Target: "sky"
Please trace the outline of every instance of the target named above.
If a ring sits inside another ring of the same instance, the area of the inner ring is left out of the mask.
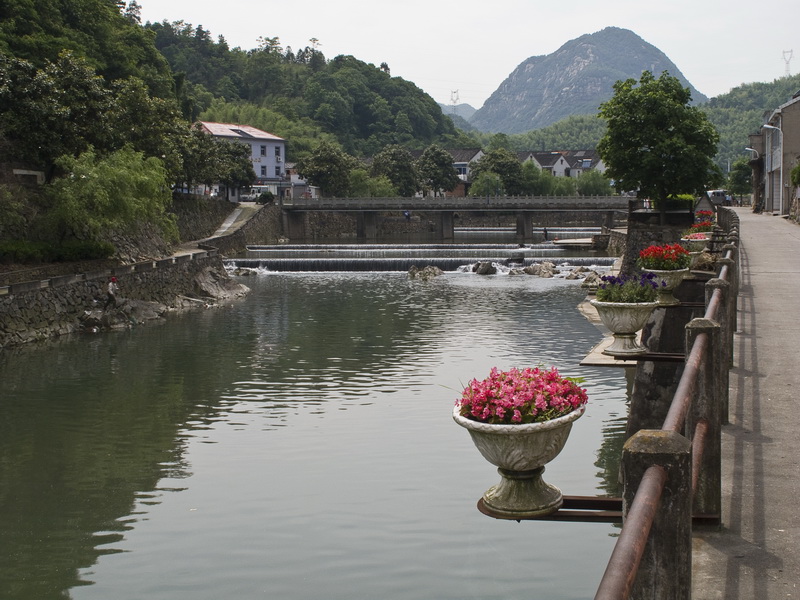
[[[316,38],[327,60],[344,53],[377,66],[387,62],[391,73],[414,83],[437,101],[446,105],[467,103],[477,110],[521,62],[533,56],[550,54],[572,39],[612,26],[629,29],[666,54],[696,89],[710,98],[725,93],[742,83],[771,82],[786,75],[788,58],[790,75],[800,72],[800,3],[795,0],[773,0],[765,4],[748,0],[662,0],[659,4],[632,0],[606,0],[575,3],[534,0],[467,0],[444,2],[437,0],[409,0],[387,2],[378,0],[227,0],[214,2],[198,0],[139,0],[142,22],[181,21],[208,30],[215,41],[221,34],[230,46],[248,50],[258,47],[258,39],[278,37],[282,46],[296,50],[310,45],[309,39]]]

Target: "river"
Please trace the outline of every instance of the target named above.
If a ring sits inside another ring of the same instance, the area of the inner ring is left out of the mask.
[[[574,280],[449,272],[428,282],[409,280],[404,273],[261,273],[241,279],[253,292],[222,308],[195,312],[120,332],[68,336],[43,345],[7,349],[0,352],[0,546],[0,598],[15,600],[253,599],[312,600],[578,599],[593,596],[615,541],[616,526],[605,524],[497,521],[478,513],[475,501],[500,477],[451,418],[452,403],[469,379],[487,375],[492,366],[558,365],[563,374],[584,377],[590,400],[586,415],[577,421],[563,453],[546,468],[545,479],[572,495],[617,494],[616,473],[627,408],[626,381],[623,369],[579,367],[580,361],[602,336],[575,308],[586,294]]]

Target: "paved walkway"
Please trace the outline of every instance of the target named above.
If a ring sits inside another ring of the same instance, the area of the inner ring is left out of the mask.
[[[263,205],[252,202],[243,202],[236,205],[232,205],[232,211],[211,237],[205,239],[211,239],[235,232],[255,214],[263,208]],[[173,256],[178,256],[198,252],[198,243],[202,243],[205,240],[193,240],[182,244],[174,251]]]
[[[751,600],[800,599],[800,354],[800,226],[779,217],[753,214],[749,208],[737,208],[741,223],[741,264],[742,272],[733,368],[730,374],[730,424],[723,430],[723,525],[720,531],[702,531],[695,534],[693,577],[693,599],[698,600]]]

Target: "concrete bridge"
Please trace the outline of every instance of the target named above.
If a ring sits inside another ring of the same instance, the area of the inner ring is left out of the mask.
[[[454,239],[454,218],[457,213],[483,212],[516,213],[517,236],[523,240],[532,239],[534,213],[599,213],[597,225],[613,227],[616,213],[627,214],[630,198],[622,196],[541,196],[519,197],[498,196],[494,197],[467,197],[419,198],[415,197],[373,198],[301,198],[283,199],[280,205],[284,212],[285,230],[291,238],[304,238],[305,226],[304,213],[312,211],[350,212],[357,213],[357,237],[364,239],[375,239],[378,229],[378,213],[400,211],[436,213],[439,232],[444,240]]]

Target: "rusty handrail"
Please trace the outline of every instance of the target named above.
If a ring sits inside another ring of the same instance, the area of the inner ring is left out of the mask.
[[[708,335],[702,332],[696,338],[686,359],[686,366],[680,379],[666,418],[662,426],[662,430],[680,432],[691,404],[691,399],[694,393],[698,376],[708,347]]]
[[[627,600],[629,596],[660,501],[667,479],[667,472],[662,466],[653,465],[645,471],[611,556],[594,600]]]
[[[692,440],[692,495],[695,496],[698,486],[700,473],[707,435],[709,425],[707,420],[702,419],[697,422]]]
[[[641,480],[630,507],[624,519],[623,525],[594,600],[627,600],[638,573],[639,567],[667,479],[667,473],[662,467],[654,465],[648,468]],[[692,400],[701,371],[708,354],[710,345],[709,335],[704,332],[696,336],[686,357],[686,363],[661,430],[680,433],[692,404]],[[705,419],[699,419],[692,434],[691,492],[694,497],[698,487],[703,455],[706,446],[709,424]],[[725,299],[721,290],[717,287],[708,299],[704,318],[715,321]],[[724,264],[720,270],[718,278],[729,283],[732,278],[732,272],[728,264]],[[727,249],[724,258],[733,259],[733,251]]]

